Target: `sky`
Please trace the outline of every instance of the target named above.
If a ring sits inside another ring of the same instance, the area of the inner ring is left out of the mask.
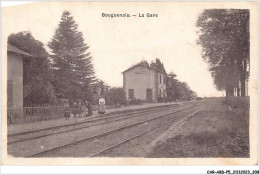
[[[122,72],[133,65],[143,60],[151,61],[159,58],[164,65],[167,73],[174,72],[180,81],[187,82],[191,89],[197,93],[200,97],[211,96],[223,96],[223,92],[217,91],[214,84],[207,65],[203,60],[201,53],[201,48],[195,43],[198,38],[196,24],[197,19],[199,15],[204,10],[201,5],[182,3],[172,3],[162,2],[156,3],[134,2],[109,2],[111,3],[93,2],[44,2],[22,5],[5,7],[3,11],[3,22],[6,36],[12,33],[16,33],[22,31],[30,31],[35,39],[39,40],[44,43],[48,50],[47,43],[50,42],[60,21],[63,10],[70,11],[83,35],[86,44],[90,46],[88,51],[92,54],[95,72],[97,77],[113,87],[123,87],[123,77]],[[110,18],[102,17],[102,13],[127,13],[137,15],[137,17],[125,18]],[[158,14],[157,18],[150,18],[146,17],[142,18],[138,17],[139,13],[146,15],[147,13]]]

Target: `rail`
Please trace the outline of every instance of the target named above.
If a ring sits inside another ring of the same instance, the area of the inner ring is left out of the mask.
[[[167,114],[165,114],[155,117],[140,121],[140,122],[133,123],[125,125],[121,127],[116,128],[111,130],[106,131],[102,131],[102,132],[95,135],[88,136],[79,138],[78,139],[71,142],[62,144],[58,146],[47,149],[39,152],[33,153],[30,155],[26,155],[23,157],[44,157],[44,155],[58,151],[58,150],[68,148],[76,144],[82,143],[86,141],[90,141],[94,139],[108,135],[116,132],[121,131],[125,129],[143,124],[151,121],[161,119],[159,118],[164,118],[172,114],[175,114],[185,110],[200,106],[201,105],[196,105],[188,108],[184,108]],[[170,120],[171,121],[173,121],[179,118],[191,113],[191,112],[187,112],[189,113],[182,114],[176,118],[176,115],[174,119]],[[90,155],[88,156],[92,157],[96,156],[96,155],[101,153],[102,152],[98,152],[98,153]],[[105,149],[102,153],[105,151],[107,150]],[[170,122],[168,121],[167,121],[168,124]],[[193,112],[195,111],[191,111]],[[160,126],[162,126],[161,124]]]

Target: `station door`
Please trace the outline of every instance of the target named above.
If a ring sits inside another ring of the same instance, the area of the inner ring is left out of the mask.
[[[147,101],[151,101],[150,102],[153,100],[152,97],[152,89],[147,89],[146,93]]]

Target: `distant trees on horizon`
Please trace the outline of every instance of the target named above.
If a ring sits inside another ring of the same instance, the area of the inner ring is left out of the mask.
[[[166,88],[167,96],[168,100],[172,101],[179,100],[188,100],[186,101],[195,100],[197,97],[197,93],[191,90],[187,83],[186,82],[182,82],[180,81],[176,78],[177,76],[175,73],[171,72],[167,75],[166,84]]]

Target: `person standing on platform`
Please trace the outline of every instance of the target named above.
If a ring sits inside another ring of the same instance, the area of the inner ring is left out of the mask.
[[[71,111],[69,106],[67,103],[65,106],[65,110],[64,114],[65,120],[69,120],[70,116],[70,111]]]
[[[88,116],[91,116],[92,114],[92,107],[90,103],[90,101],[89,103],[86,99],[85,101],[85,103],[87,110],[88,108]]]
[[[75,118],[77,114],[77,102],[75,100],[73,103],[73,114]]]
[[[99,100],[99,104],[98,113],[100,114],[104,114],[106,112],[105,109],[105,100],[102,96]]]

